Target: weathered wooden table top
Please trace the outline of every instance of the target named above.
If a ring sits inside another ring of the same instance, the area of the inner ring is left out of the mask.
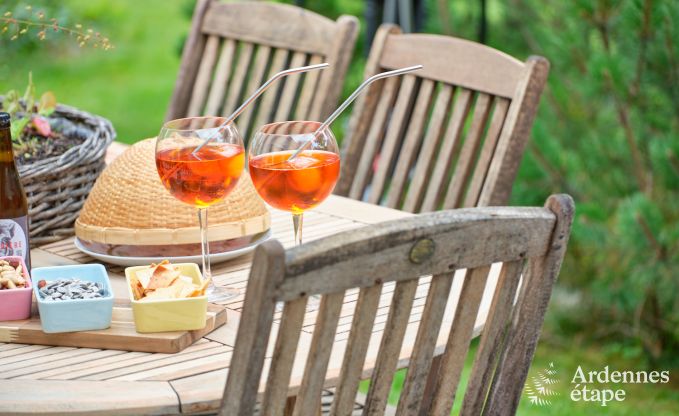
[[[163,414],[205,412],[217,407],[221,398],[233,348],[243,300],[240,296],[224,305],[228,308],[228,323],[179,353],[170,354],[131,352],[126,351],[0,343],[0,414],[45,413],[56,414],[74,412],[129,414]],[[304,215],[304,240],[309,241],[368,224],[405,217],[411,214],[331,195],[324,204]],[[97,262],[92,258],[79,252],[70,238],[32,250],[33,267],[52,265]],[[327,385],[331,386],[338,374],[358,291],[347,291],[328,373]],[[212,266],[215,284],[246,288],[251,258],[251,254]],[[386,320],[393,287],[385,285],[365,365],[365,376],[369,377],[382,333],[381,326]],[[309,308],[293,372],[290,395],[294,393],[302,374],[301,367],[313,330],[316,312]],[[293,245],[292,225],[289,213],[274,211],[272,215],[272,235],[288,247]],[[429,284],[427,278],[421,278],[406,338],[414,340]],[[497,277],[495,270],[490,276],[476,324],[477,334],[483,326]],[[122,267],[107,265],[116,297],[125,299],[127,295]],[[456,276],[447,309],[446,319],[451,322],[463,279],[461,274]],[[445,345],[450,325],[445,325],[439,336],[439,347]],[[401,365],[406,365],[410,352],[403,348]]]

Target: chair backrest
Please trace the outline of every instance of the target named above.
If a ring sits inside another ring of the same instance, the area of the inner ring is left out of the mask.
[[[365,71],[366,77],[381,71],[418,64],[425,66],[422,70],[408,76],[390,78],[374,84],[356,105],[343,146],[341,178],[334,193],[413,212],[422,212],[453,208],[507,204],[549,69],[549,63],[545,58],[534,56],[523,62],[490,47],[458,38],[426,34],[402,34],[396,25],[382,25],[375,38]]]
[[[328,62],[331,66],[325,69],[288,77],[280,80],[268,90],[239,117],[237,123],[244,138],[254,129],[273,120],[319,120],[332,111],[336,105],[353,51],[358,30],[358,20],[352,16],[342,16],[335,21],[295,6],[256,1],[228,3],[212,0],[199,0],[195,8],[191,30],[183,51],[180,69],[166,119],[171,119],[200,115],[229,115],[260,85],[276,72],[292,67]]]
[[[557,277],[569,237],[574,208],[572,199],[565,194],[549,197],[544,208],[520,208],[488,207],[435,212],[379,224],[335,235],[285,252],[277,241],[266,242],[256,249],[221,409],[223,415],[252,415],[257,398],[261,400],[260,415],[282,414],[287,394],[296,393],[293,415],[315,415],[320,402],[329,362],[341,314],[343,327],[348,327],[347,312],[342,310],[345,292],[350,293],[356,304],[341,359],[341,370],[335,377],[336,393],[330,414],[350,414],[361,378],[372,374],[365,415],[383,415],[398,360],[408,360],[408,370],[396,414],[450,414],[472,336],[479,306],[491,265],[503,262],[463,400],[462,414],[511,414],[516,409],[535,349],[554,282]],[[322,294],[306,358],[302,378],[298,389],[290,392],[291,376],[303,324],[305,336],[310,336],[305,310],[308,296]],[[377,327],[376,316],[383,292],[387,287],[392,294],[386,321],[379,322],[382,334],[375,362],[365,363],[369,343]],[[447,328],[450,334],[440,343],[446,343],[430,400],[422,400],[440,330]],[[455,271],[466,269],[452,324],[444,325],[443,319]],[[267,354],[276,302],[285,302],[271,356]],[[418,295],[418,311],[413,310],[414,299],[421,276],[432,276],[423,309]],[[414,314],[422,315],[415,337],[406,337],[406,327]]]

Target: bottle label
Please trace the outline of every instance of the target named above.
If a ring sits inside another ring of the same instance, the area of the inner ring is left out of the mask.
[[[0,219],[0,256],[19,256],[23,258],[30,269],[30,264],[28,234],[28,220],[27,216],[9,219]]]

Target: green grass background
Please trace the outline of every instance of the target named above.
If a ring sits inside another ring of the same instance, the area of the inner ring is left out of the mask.
[[[50,90],[55,93],[59,101],[104,116],[112,121],[122,142],[131,143],[156,134],[162,124],[178,70],[181,47],[188,30],[192,1],[145,0],[141,2],[129,0],[106,1],[102,0],[69,0],[61,2],[67,10],[73,11],[87,25],[89,21],[115,44],[115,49],[107,52],[86,48],[81,50],[71,41],[64,39],[30,47],[13,48],[5,36],[0,42],[4,57],[0,59],[0,92],[12,88],[23,90],[26,84],[28,71],[32,71],[35,83],[39,92]],[[599,370],[605,365],[618,370],[641,369],[641,365],[619,354],[607,352],[574,339],[572,345],[560,345],[544,340],[539,345],[529,378],[553,361],[561,381],[554,387],[561,395],[553,399],[553,405],[549,407],[533,406],[524,396],[519,409],[520,415],[633,415],[652,414],[656,416],[679,414],[679,390],[673,385],[626,385],[627,397],[623,403],[613,403],[604,408],[593,404],[574,403],[570,399],[570,381],[577,366],[581,365],[588,370]],[[364,59],[357,59],[352,65],[345,93],[361,81]],[[399,371],[390,399],[393,404],[397,402],[405,371]],[[467,378],[472,365],[468,361],[463,374],[463,386]],[[357,1],[351,0],[351,7],[356,7]],[[474,346],[468,360],[473,358]],[[671,376],[672,382],[676,384],[676,377]],[[361,387],[366,392],[366,381]]]
[[[67,0],[62,3],[82,17],[84,26],[89,21],[115,44],[115,49],[106,52],[89,48],[79,49],[73,40],[64,39],[58,43],[53,42],[34,49],[13,54],[11,59],[0,59],[0,92],[13,88],[23,91],[26,85],[28,72],[32,71],[38,92],[49,90],[54,92],[59,102],[71,105],[104,116],[112,121],[121,142],[132,143],[147,137],[155,136],[161,127],[179,67],[179,53],[190,23],[185,16],[185,9],[191,2],[181,1],[147,0],[140,1]],[[55,38],[61,35],[49,34]]]

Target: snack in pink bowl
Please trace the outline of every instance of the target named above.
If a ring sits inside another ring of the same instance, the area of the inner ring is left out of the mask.
[[[32,289],[31,280],[29,275],[23,258],[15,256],[8,257],[0,257],[0,321],[20,320],[29,318],[31,313],[32,293]]]

